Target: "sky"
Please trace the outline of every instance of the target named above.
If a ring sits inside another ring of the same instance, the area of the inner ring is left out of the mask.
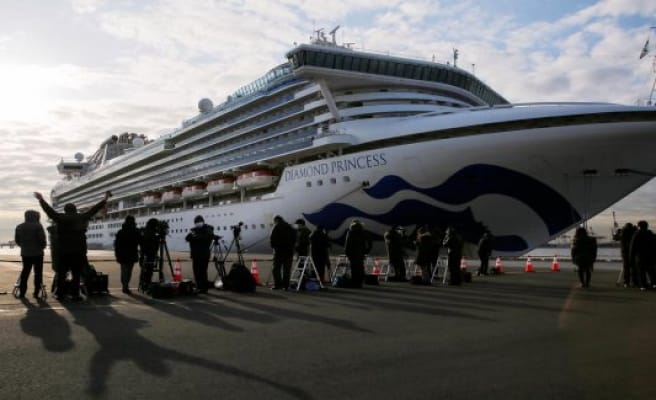
[[[241,86],[251,82],[285,60],[284,55],[296,43],[307,42],[314,29],[341,26],[337,34],[338,42],[355,42],[355,48],[443,62],[451,60],[453,47],[459,50],[458,66],[473,73],[511,102],[555,101],[596,101],[633,104],[650,96],[655,49],[640,61],[639,54],[656,20],[656,0],[479,0],[192,0],[0,0],[0,243],[10,240],[26,209],[39,207],[31,192],[38,191],[47,194],[59,178],[55,167],[62,157],[71,160],[77,151],[90,156],[103,140],[116,133],[134,132],[154,138],[179,126],[182,120],[197,114],[197,100],[208,96],[216,105]],[[620,223],[645,219],[656,226],[656,181],[650,182],[589,222],[598,235],[610,232],[612,210]]]

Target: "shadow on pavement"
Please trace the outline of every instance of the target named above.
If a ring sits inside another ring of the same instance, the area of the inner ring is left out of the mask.
[[[133,363],[146,373],[159,376],[171,376],[172,372],[166,362],[185,363],[251,381],[255,384],[264,384],[299,399],[312,399],[311,395],[303,390],[271,380],[231,366],[184,353],[157,345],[140,334],[139,330],[147,326],[146,321],[128,317],[118,312],[113,307],[98,308],[80,307],[68,303],[64,303],[65,308],[75,317],[75,323],[87,329],[94,337],[100,348],[91,359],[89,369],[90,380],[86,391],[90,396],[97,397],[104,395],[107,391],[107,379],[113,366],[120,361],[129,361]]]
[[[32,304],[27,301],[23,301],[27,308],[25,316],[20,322],[21,329],[28,335],[35,337],[40,338],[45,349],[52,352],[65,352],[70,350],[74,347],[74,343],[71,337],[71,328],[67,320],[56,311],[49,306],[48,303],[42,302],[37,305]]]

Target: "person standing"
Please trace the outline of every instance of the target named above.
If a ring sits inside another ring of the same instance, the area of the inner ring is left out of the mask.
[[[637,270],[640,290],[645,290],[648,288],[656,288],[656,274],[654,269],[656,246],[656,238],[652,231],[648,229],[648,223],[642,220],[637,223],[638,228],[633,237],[630,246],[630,256],[632,264]],[[646,280],[648,276],[650,283]]]
[[[208,293],[208,266],[210,258],[210,254],[211,246],[215,238],[219,237],[215,235],[213,226],[205,224],[203,217],[199,215],[194,218],[194,226],[184,240],[189,242],[193,273],[199,293]]]
[[[490,258],[492,251],[492,242],[491,235],[487,232],[485,232],[479,241],[478,246],[478,254],[480,261],[480,266],[477,272],[477,276],[484,275],[488,275],[489,258]]]
[[[416,244],[417,250],[415,262],[421,269],[422,277],[422,283],[426,285],[430,285],[431,275],[431,263],[435,249],[435,243],[430,228],[427,226],[423,226],[418,230],[417,235]]]
[[[46,244],[45,230],[39,221],[40,217],[39,212],[32,210],[27,210],[24,214],[24,222],[18,225],[15,230],[15,242],[21,248],[22,268],[19,285],[19,297],[24,299],[27,288],[27,284],[31,270],[34,269],[34,289],[33,296],[38,299],[40,290],[42,286],[43,257]]]
[[[324,228],[318,225],[317,228],[310,234],[311,252],[312,259],[319,275],[319,279],[323,282],[325,282],[325,275],[327,267],[329,267],[329,255],[330,243],[329,238]]]
[[[56,225],[58,242],[58,257],[60,265],[57,275],[57,288],[65,287],[66,274],[70,270],[72,274],[71,295],[74,301],[83,300],[79,293],[80,285],[80,278],[82,270],[88,265],[86,231],[90,219],[105,206],[112,192],[106,191],[104,198],[85,212],[77,213],[77,207],[72,203],[65,204],[63,213],[58,213],[45,201],[40,193],[35,191],[34,195],[43,210]],[[63,293],[58,292],[54,294],[57,300],[63,300]]]
[[[384,234],[384,238],[386,246],[389,263],[394,270],[395,276],[395,280],[403,282],[407,280],[406,277],[404,246],[404,238],[401,230],[396,224]]]
[[[449,281],[449,285],[461,285],[462,281],[462,273],[460,266],[462,255],[462,242],[454,227],[448,227],[443,241],[443,245],[448,251],[448,256],[447,267],[449,271],[450,278]]]
[[[309,228],[307,228],[304,219],[297,219],[295,223],[295,227],[297,231],[296,236],[296,244],[295,249],[298,257],[305,257],[309,255],[310,243],[310,236],[311,232]]]
[[[638,276],[637,269],[633,263],[630,256],[630,249],[631,241],[636,231],[636,227],[630,223],[626,223],[621,229],[619,233],[619,238],[621,249],[624,287],[629,288],[633,282],[634,287],[639,287],[640,283],[640,280]]]
[[[161,242],[165,238],[161,238],[159,230],[160,222],[155,218],[150,218],[146,223],[145,227],[140,231],[140,248],[141,252],[139,261],[141,269],[139,287],[142,292],[146,293],[150,288],[153,272],[158,262],[158,254]]]
[[[571,255],[572,261],[578,268],[578,273],[582,288],[588,288],[590,285],[591,275],[597,255],[597,243],[595,238],[588,235],[586,230],[583,226],[576,229],[571,248]]]
[[[365,273],[364,268],[364,264],[365,258],[371,249],[372,245],[371,241],[361,222],[358,220],[354,220],[350,226],[346,236],[345,245],[345,253],[350,262],[351,271],[352,287],[357,288],[362,288]]]
[[[122,286],[123,293],[130,294],[129,284],[131,279],[134,264],[139,260],[139,246],[141,239],[141,235],[136,225],[134,216],[128,215],[125,219],[121,229],[117,232],[114,243],[115,258],[120,265],[121,270],[121,274],[120,278]]]
[[[270,245],[274,252],[273,259],[273,266],[272,273],[274,281],[274,290],[286,290],[288,289],[296,239],[296,231],[280,215],[276,215],[273,220],[274,224],[270,237]]]

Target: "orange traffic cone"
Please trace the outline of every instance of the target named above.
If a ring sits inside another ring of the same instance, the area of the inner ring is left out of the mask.
[[[552,273],[553,272],[559,272],[560,270],[559,262],[558,261],[556,256],[554,256],[551,268]]]
[[[532,264],[530,257],[527,257],[525,268],[525,272],[530,273],[535,272],[535,271]]]
[[[460,268],[462,271],[466,271],[467,269],[467,265],[466,258],[463,256],[461,259]]]
[[[256,285],[260,286],[260,279],[259,272],[256,259],[253,259],[251,265],[251,274],[253,277],[255,281]]]
[[[174,268],[173,275],[173,281],[176,282],[181,282],[183,279],[180,262],[179,257],[176,261]]]
[[[501,258],[497,256],[495,264],[496,273],[499,274],[503,273],[503,267],[501,262]]]
[[[373,264],[374,264],[372,271],[372,275],[376,275],[376,276],[380,275],[381,270],[380,269],[379,262],[377,258],[374,258]]]

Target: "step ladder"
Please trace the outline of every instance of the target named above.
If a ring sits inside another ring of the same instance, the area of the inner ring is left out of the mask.
[[[431,283],[435,280],[439,280],[440,268],[443,272],[442,279],[442,284],[445,285],[448,281],[448,277],[447,258],[439,256],[437,260],[436,265],[434,266],[431,278]]]
[[[374,268],[376,267],[376,264],[378,264],[378,280],[382,280],[387,281],[390,269],[389,262],[384,263],[380,262],[377,257],[366,256],[364,265],[365,267],[365,274],[369,275],[373,275]]]
[[[301,288],[303,280],[312,278],[316,279],[321,289],[324,288],[315,265],[311,257],[307,256],[300,256],[294,263],[290,274],[289,289],[298,292]]]
[[[348,259],[345,255],[340,255],[336,257],[335,263],[330,275],[330,281],[333,282],[335,278],[339,276],[343,276],[349,271],[350,265]]]

